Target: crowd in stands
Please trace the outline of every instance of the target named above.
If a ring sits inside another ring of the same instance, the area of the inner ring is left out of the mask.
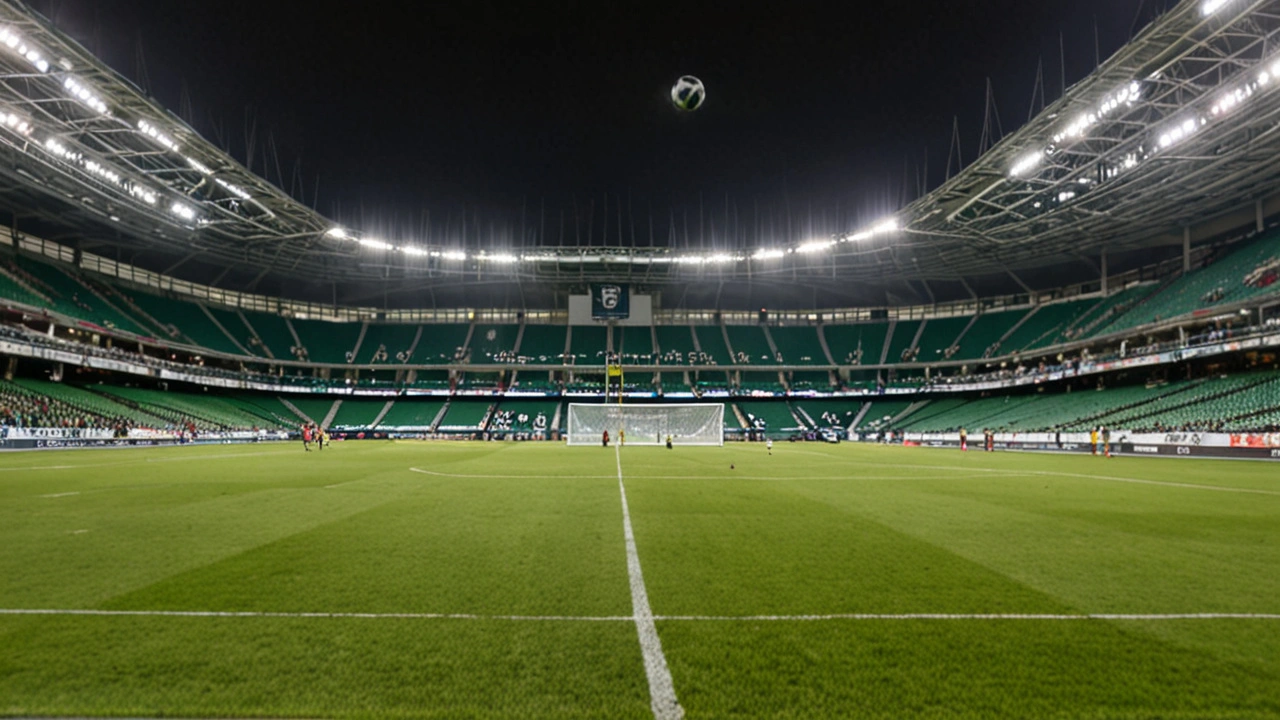
[[[860,365],[862,361],[863,351],[860,347],[858,349],[847,354],[844,361],[844,364],[849,365]]]
[[[0,386],[0,424],[7,428],[56,428],[68,430],[111,429],[118,438],[126,436],[132,424],[125,418],[108,418],[84,411],[45,395],[10,386]]]
[[[1250,287],[1259,288],[1264,288],[1273,285],[1280,277],[1280,257],[1273,256],[1256,267],[1244,279],[1244,283]]]
[[[498,410],[490,420],[489,427],[490,431],[531,431],[535,433],[542,433],[548,429],[549,421],[545,413],[541,412],[532,417],[526,413],[519,413],[513,410]]]

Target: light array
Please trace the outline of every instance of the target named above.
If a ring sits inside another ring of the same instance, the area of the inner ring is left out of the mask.
[[[1224,7],[1232,3],[1235,0],[1205,0],[1201,7],[1201,14],[1205,17],[1211,16]]]
[[[150,123],[145,120],[139,120],[137,124],[139,131],[143,134],[159,143],[167,149],[173,152],[178,152],[180,148],[177,142]]]
[[[125,192],[133,198],[141,200],[149,205],[155,205],[158,200],[157,193],[143,185],[126,179],[106,165],[68,147],[56,138],[51,137],[46,139],[42,146],[47,152],[65,162],[80,168],[95,178],[110,184]],[[6,113],[6,122],[11,115]]]
[[[750,255],[726,252],[675,255],[661,254],[609,254],[578,251],[537,251],[518,255],[507,252],[494,252],[483,250],[472,254],[459,250],[432,250],[410,245],[398,245],[355,235],[343,227],[333,226],[322,234],[326,238],[353,242],[363,247],[381,251],[397,252],[407,256],[435,258],[452,261],[474,260],[480,263],[496,265],[514,265],[518,263],[563,263],[651,265],[675,265],[688,266],[729,265],[747,261],[760,261],[780,259],[790,254],[812,254],[824,251],[846,242],[865,240],[875,236],[896,232],[899,228],[898,220],[891,218],[880,222],[858,233],[811,241],[787,248],[760,248]]]
[[[186,221],[192,221],[195,219],[196,215],[195,211],[188,206],[178,202],[174,202],[170,209],[173,214]]]
[[[25,42],[17,32],[9,27],[0,28],[0,43],[15,51],[41,73],[49,72],[50,67],[48,62],[39,51]]]
[[[63,85],[72,96],[90,108],[102,115],[107,115],[110,111],[106,104],[95,93],[82,83],[73,77],[68,75],[63,81]]]
[[[248,192],[236,185],[224,180],[221,178],[216,178],[215,181],[218,185],[224,188],[237,197],[243,200],[250,200],[251,196]]]
[[[15,114],[10,112],[0,112],[0,124],[14,132],[25,137],[31,135],[33,128],[27,121]]]

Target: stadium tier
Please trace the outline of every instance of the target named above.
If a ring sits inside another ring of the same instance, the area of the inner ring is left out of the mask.
[[[577,326],[571,328],[570,353],[573,359],[573,364],[584,365],[606,365],[609,350],[608,339],[608,328],[603,326]]]
[[[189,343],[196,346],[231,355],[243,355],[244,353],[213,321],[200,305],[195,302],[163,297],[143,292],[123,291],[129,294],[135,304],[152,317],[170,329],[169,336],[176,341]]]
[[[733,364],[742,365],[778,365],[779,354],[774,352],[770,345],[763,326],[755,325],[726,325],[725,329],[729,342],[734,354]]]
[[[517,433],[547,433],[556,428],[552,425],[557,418],[560,403],[556,401],[536,400],[522,400],[514,399],[500,402],[490,419],[487,429],[491,432],[502,433],[506,432]]]
[[[919,357],[918,348],[915,344],[917,335],[921,330],[921,325],[926,321],[916,320],[898,321],[891,326],[892,335],[887,344],[887,355],[885,355],[885,362],[891,364],[917,362]]]
[[[557,364],[563,362],[566,351],[566,341],[567,327],[562,325],[524,324],[520,341],[519,356],[530,363],[547,364]],[[597,347],[592,352],[601,348]]]
[[[425,431],[433,429],[435,422],[440,416],[446,404],[444,400],[414,399],[401,399],[394,402],[379,424],[378,429],[391,432],[398,431]]]
[[[648,326],[623,326],[615,329],[613,351],[618,354],[622,362],[628,364],[648,365],[657,363],[657,358],[654,353],[653,336],[652,328]]]
[[[410,324],[387,325],[383,324],[370,324],[356,359],[357,364],[384,364],[389,363],[402,364],[408,361],[427,362],[432,361],[418,359],[416,343],[420,343],[425,330],[422,325]],[[451,352],[450,361],[454,358]]]
[[[445,432],[474,432],[482,430],[493,406],[493,402],[482,400],[453,400],[448,405],[444,415],[436,429]]]
[[[708,364],[721,365],[734,365],[734,359],[726,344],[722,327],[718,325],[710,326],[693,326],[694,335],[700,351],[708,360]]]
[[[442,364],[454,362],[465,355],[468,334],[472,331],[470,325],[458,323],[426,324],[411,359],[414,363],[433,364]],[[402,339],[408,335],[402,329],[397,331]],[[391,353],[391,362],[397,362],[395,353]],[[410,349],[406,344],[404,351]]]
[[[880,363],[889,324],[885,323],[863,323],[851,325],[829,325],[822,328],[827,343],[833,357],[837,364],[855,365],[875,365]]]
[[[1098,304],[1098,300],[1073,300],[1041,305],[1025,315],[1020,326],[1002,340],[998,339],[999,345],[996,354],[1020,353],[1034,348],[1051,346],[1060,339],[1061,333],[1079,317]]]
[[[334,322],[314,320],[291,319],[289,322],[294,329],[309,360],[313,362],[335,364],[352,363],[364,334],[364,324],[357,322]]]
[[[659,352],[660,362],[665,365],[675,365],[694,364],[697,354],[694,342],[692,329],[687,326],[658,325],[654,328]]]
[[[484,364],[515,361],[516,340],[520,333],[520,325],[502,325],[476,324],[468,349],[468,355],[471,363]]]
[[[1107,332],[1122,332],[1145,324],[1160,322],[1187,315],[1205,313],[1218,306],[1244,301],[1259,296],[1277,293],[1280,289],[1276,282],[1280,268],[1280,233],[1273,232],[1248,243],[1243,247],[1226,252],[1205,267],[1192,271],[1164,287],[1106,328]]]
[[[328,426],[338,430],[361,430],[372,429],[383,414],[389,401],[383,400],[372,400],[353,398],[343,399]]]
[[[793,401],[792,405],[798,416],[812,429],[846,429],[851,426],[865,403],[842,400],[821,400],[799,399]]]
[[[24,283],[48,299],[50,308],[65,315],[79,318],[102,327],[149,337],[155,333],[116,308],[94,290],[79,281],[71,267],[36,261],[20,255],[6,257],[9,272],[12,277]]]
[[[972,315],[946,318],[936,318],[929,321],[920,335],[918,346],[919,352],[917,357],[920,362],[928,362],[949,360],[957,354],[958,340],[974,319]]]
[[[979,315],[962,335],[952,359],[972,360],[992,357],[999,354],[1000,342],[1002,338],[1013,330],[1015,326],[1025,318],[1029,311],[1023,310],[987,312]]]
[[[771,326],[767,330],[774,343],[783,364],[792,365],[827,365],[832,364],[823,350],[818,327]]]

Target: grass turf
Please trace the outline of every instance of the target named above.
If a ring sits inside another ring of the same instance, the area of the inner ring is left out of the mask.
[[[743,620],[741,616],[867,613],[1280,613],[1280,481],[1269,464],[954,452],[899,448],[778,444],[770,458],[759,445],[698,449],[625,448],[622,463],[639,554],[654,614],[722,619],[659,619],[657,628],[687,717],[1280,717],[1280,620]],[[10,454],[0,459],[0,608],[458,614],[620,618],[631,613],[614,452],[549,444],[366,442],[304,454],[297,445]],[[650,717],[648,690],[635,628],[627,621],[383,618],[0,615],[0,715],[388,717]]]

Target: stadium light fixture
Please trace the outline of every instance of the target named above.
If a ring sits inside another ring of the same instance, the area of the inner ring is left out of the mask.
[[[109,115],[109,109],[105,103],[92,90],[75,78],[71,76],[67,76],[63,81],[63,85],[73,97],[88,107],[102,115]]]
[[[836,245],[836,240],[817,240],[804,243],[797,247],[797,252],[805,254],[812,254],[824,251]]]
[[[39,51],[24,41],[18,32],[8,27],[0,28],[0,42],[16,52],[40,72],[45,73],[49,71],[50,67],[48,62]]]
[[[1037,167],[1045,156],[1045,150],[1038,150],[1021,159],[1012,166],[1009,173],[1013,177],[1021,177]]]
[[[195,211],[190,207],[178,202],[174,202],[170,209],[173,214],[184,220],[191,221],[195,219],[196,215]]]
[[[369,248],[384,251],[393,250],[394,246],[389,243],[380,240],[369,238],[361,238],[357,240],[359,245]]]
[[[503,253],[489,254],[482,251],[477,260],[501,264],[512,264],[518,262],[517,256],[509,253]]]
[[[201,162],[191,157],[185,157],[186,160],[190,167],[205,175],[212,175],[213,171]]]
[[[467,258],[467,254],[463,251],[454,250],[452,251],[445,251],[438,253],[438,257],[445,260],[456,261],[465,261]]]
[[[345,240],[349,238],[347,231],[341,227],[336,226],[326,231],[325,236],[331,238],[342,240]]]
[[[32,126],[25,120],[14,113],[8,112],[0,112],[0,124],[12,131],[25,137],[30,135],[33,130]]]
[[[236,185],[226,181],[221,178],[216,178],[215,181],[218,185],[222,187],[237,197],[243,200],[251,200],[252,198],[248,192]]]
[[[137,124],[139,131],[144,135],[152,139],[172,152],[178,152],[181,148],[173,138],[162,132],[153,125],[146,121],[140,119]]]
[[[1233,2],[1235,0],[1205,0],[1201,7],[1201,13],[1203,17],[1208,17],[1213,15],[1220,10]]]
[[[757,260],[762,260],[779,259],[784,257],[786,253],[784,250],[776,249],[762,249],[757,251],[753,254],[752,259]]]
[[[411,246],[404,246],[396,248],[405,255],[414,256],[428,256],[430,252],[422,248]]]

